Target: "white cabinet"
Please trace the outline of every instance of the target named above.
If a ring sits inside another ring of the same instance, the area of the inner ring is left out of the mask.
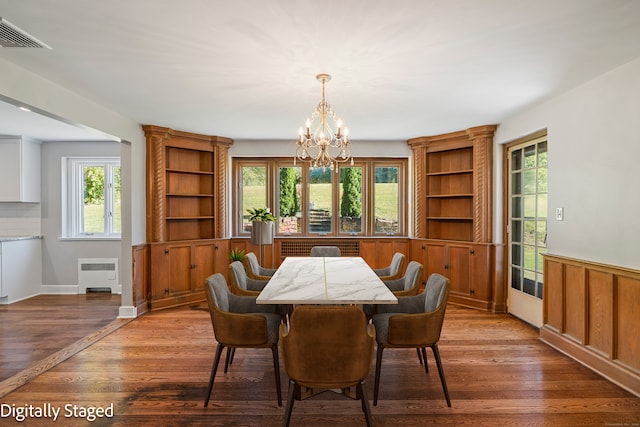
[[[41,143],[36,141],[17,137],[12,137],[8,138],[0,138],[0,202],[40,202],[41,198]]]
[[[42,267],[41,238],[11,238],[13,239],[0,240],[0,304],[5,304],[14,302],[28,298],[40,294],[42,286]]]

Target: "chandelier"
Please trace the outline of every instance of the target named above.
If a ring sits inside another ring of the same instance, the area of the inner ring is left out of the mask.
[[[294,166],[297,160],[308,161],[312,167],[327,167],[337,172],[337,163],[349,161],[353,164],[348,141],[348,130],[344,128],[341,120],[337,118],[335,113],[325,99],[325,85],[332,77],[328,74],[319,74],[315,77],[322,85],[322,97],[311,117],[306,120],[305,129],[300,128],[294,160]]]

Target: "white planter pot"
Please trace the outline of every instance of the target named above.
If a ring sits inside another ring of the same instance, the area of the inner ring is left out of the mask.
[[[252,223],[251,243],[255,245],[267,245],[273,243],[274,229],[274,222],[254,221]]]

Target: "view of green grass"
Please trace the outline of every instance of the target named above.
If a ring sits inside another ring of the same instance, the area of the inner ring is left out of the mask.
[[[104,204],[84,204],[84,231],[87,233],[104,233]],[[121,211],[119,203],[118,203],[115,210],[114,227],[117,232],[121,232]]]
[[[377,183],[374,188],[376,205],[375,212],[377,218],[388,219],[397,219],[397,208],[398,186],[396,183]],[[330,188],[331,184],[325,183],[310,184],[313,199],[309,201],[314,203],[316,208],[323,209],[331,209],[331,193]],[[246,209],[258,207],[262,207],[264,198],[265,191],[263,186],[243,186],[243,200],[244,210],[243,215],[246,216]]]

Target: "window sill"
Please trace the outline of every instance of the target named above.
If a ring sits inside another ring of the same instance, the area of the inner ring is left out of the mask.
[[[120,241],[122,237],[114,237],[92,236],[88,236],[84,237],[78,236],[74,236],[76,237],[59,237],[58,240],[61,241]]]

